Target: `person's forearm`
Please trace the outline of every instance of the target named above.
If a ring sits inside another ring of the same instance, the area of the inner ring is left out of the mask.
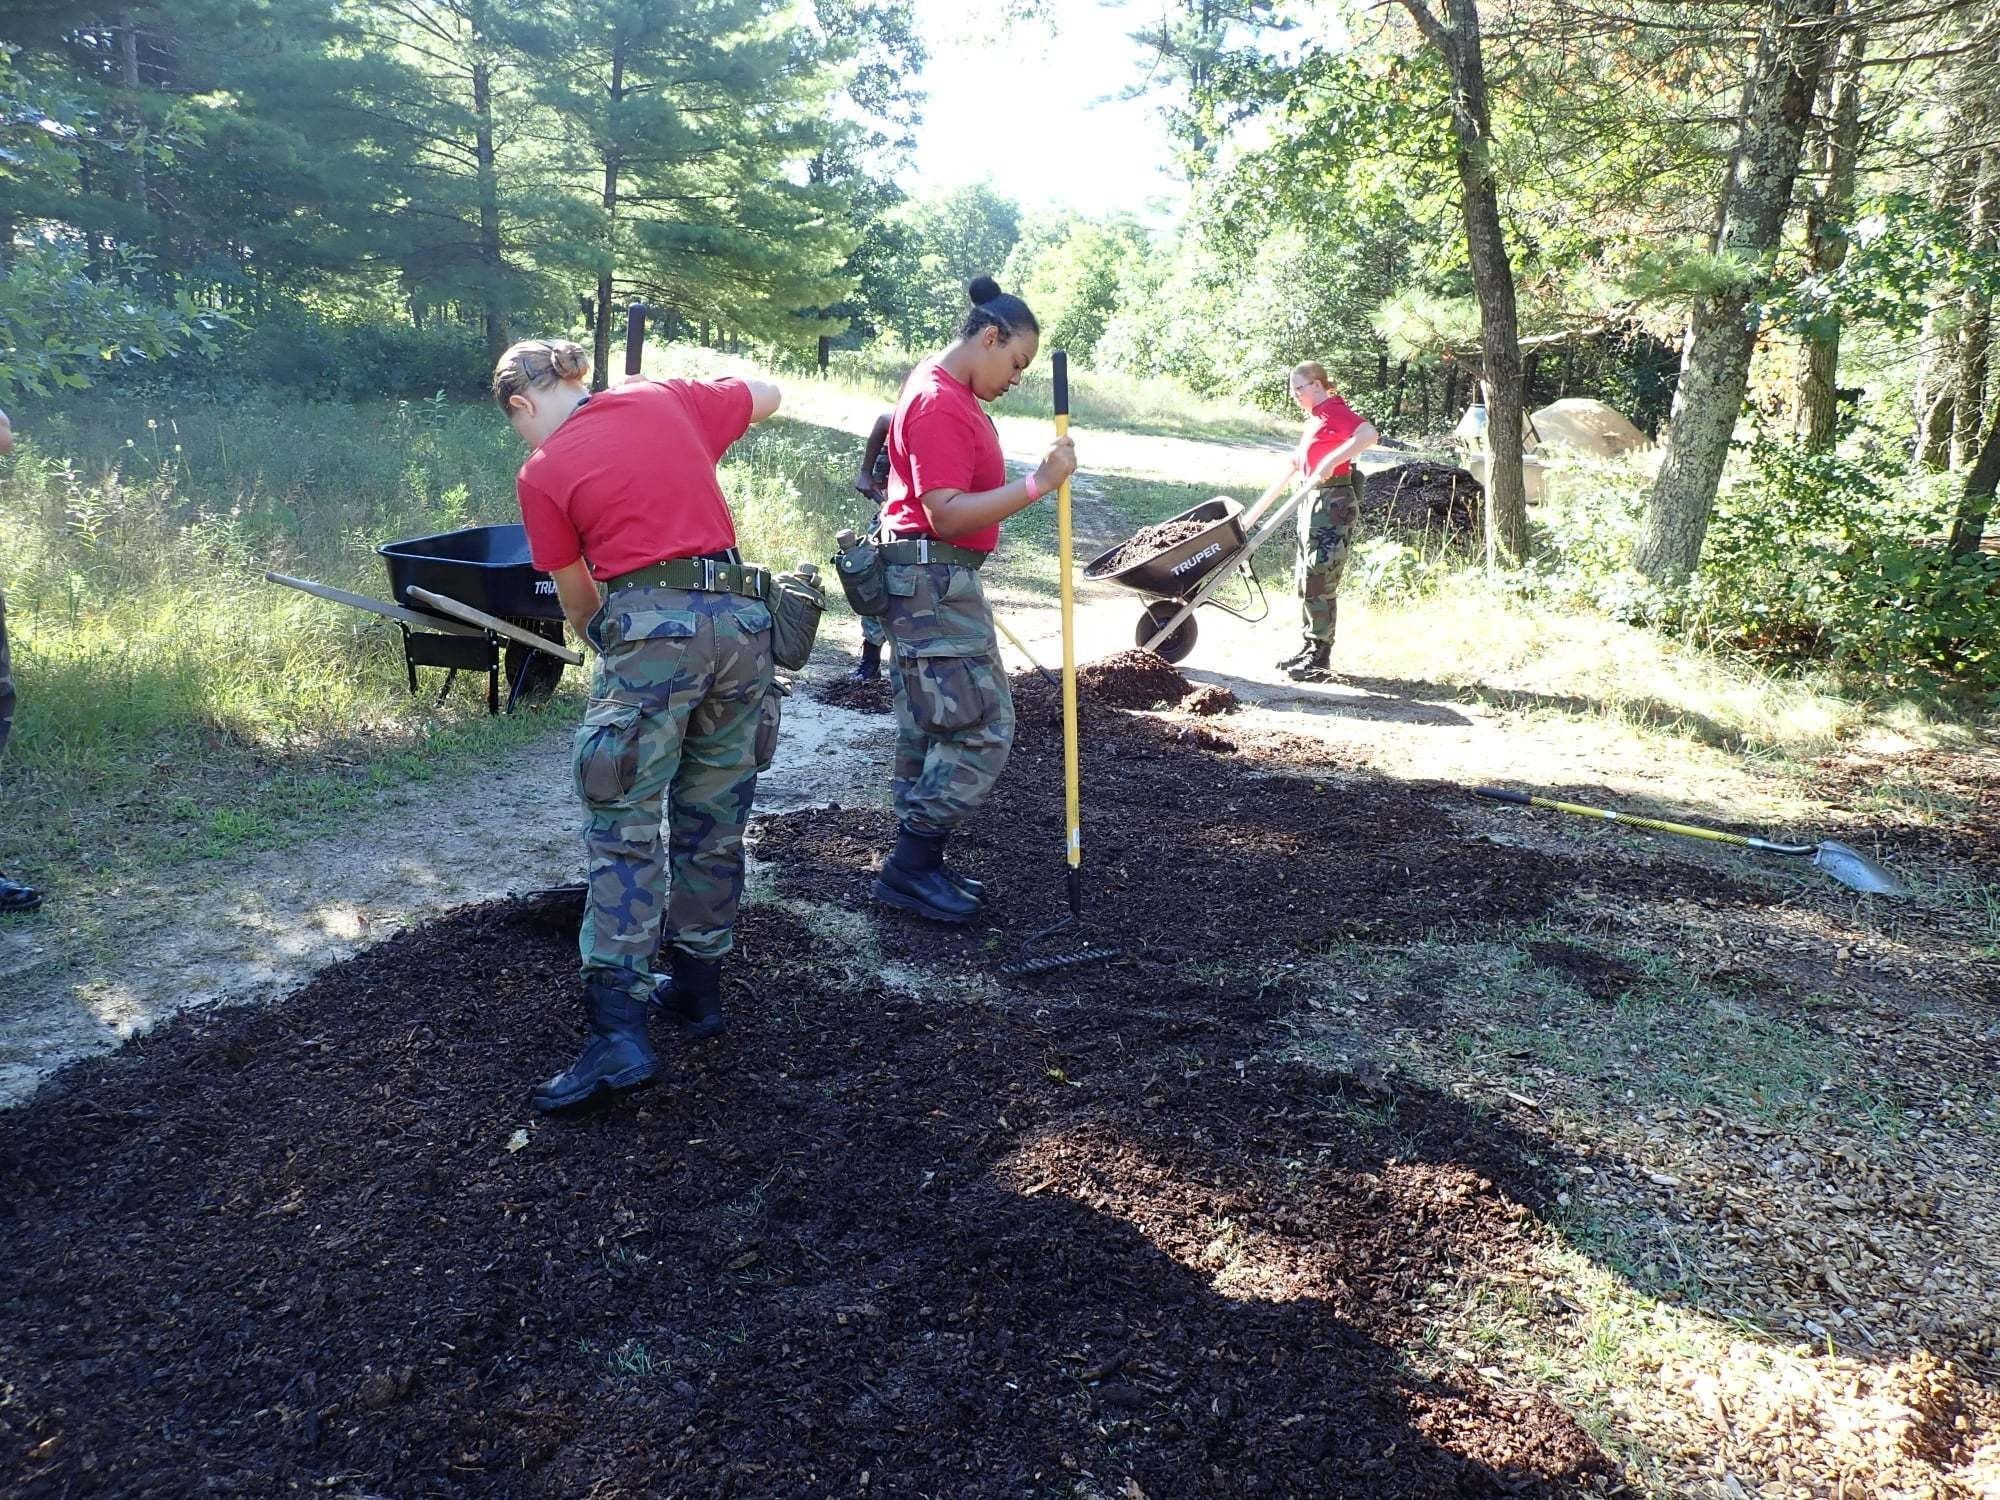
[[[925,494],[923,504],[934,535],[939,539],[949,541],[993,526],[1033,504],[1039,496],[1031,497],[1024,477],[992,491],[974,493],[953,491]]]
[[[587,626],[600,607],[602,599],[597,583],[590,575],[586,564],[581,561],[557,571],[551,575],[555,582],[559,601],[567,621],[579,640],[588,641]]]

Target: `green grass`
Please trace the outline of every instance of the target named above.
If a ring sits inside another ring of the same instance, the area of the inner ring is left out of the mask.
[[[424,669],[417,698],[407,693],[398,631],[371,616],[264,582],[269,568],[384,598],[387,585],[374,547],[395,537],[518,518],[512,486],[521,446],[489,405],[422,402],[309,403],[254,393],[229,402],[101,391],[16,412],[17,452],[0,463],[0,569],[21,703],[5,766],[8,801],[22,811],[0,836],[0,866],[71,892],[192,854],[225,856],[286,841],[362,808],[386,785],[465,773],[572,721],[584,679],[572,669],[548,711],[488,719],[482,679],[461,679],[442,707],[432,702],[444,676]],[[722,468],[747,553],[785,565],[828,554],[832,532],[866,515],[849,490],[855,436],[796,421],[756,430]]]

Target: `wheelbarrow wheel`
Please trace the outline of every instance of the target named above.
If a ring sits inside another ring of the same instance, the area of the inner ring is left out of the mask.
[[[1183,607],[1178,601],[1158,600],[1148,604],[1135,632],[1135,644],[1143,649],[1152,638]],[[1154,650],[1169,663],[1178,663],[1191,654],[1198,634],[1195,616],[1191,614]]]
[[[503,668],[510,709],[521,706],[538,707],[547,702],[560,682],[564,664],[558,658],[515,642],[508,642],[503,653]],[[555,622],[523,619],[514,622],[556,642],[562,641],[561,625]]]

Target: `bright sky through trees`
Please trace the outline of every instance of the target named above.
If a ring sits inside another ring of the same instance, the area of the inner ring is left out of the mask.
[[[1109,8],[1095,0],[1054,0],[1052,25],[1024,24],[996,37],[997,26],[955,6],[920,6],[919,13],[931,59],[921,75],[929,95],[908,189],[920,191],[986,180],[1029,212],[1062,207],[1095,216],[1126,210],[1162,222],[1171,218],[1182,191],[1170,167],[1170,146],[1154,100],[1117,98],[1128,85],[1143,78],[1150,57],[1127,33],[1144,22],[1147,0]]]

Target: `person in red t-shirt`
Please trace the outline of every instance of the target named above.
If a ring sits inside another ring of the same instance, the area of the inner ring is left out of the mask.
[[[591,358],[574,342],[533,340],[511,346],[496,366],[492,389],[509,421],[532,451],[518,473],[517,492],[533,563],[551,575],[569,623],[598,653],[589,707],[576,740],[575,778],[587,811],[588,893],[579,943],[589,1035],[578,1061],[534,1091],[538,1108],[558,1109],[651,1080],[658,1066],[645,1026],[649,1005],[661,1007],[697,1036],[721,1029],[720,980],[743,884],[743,835],[758,775],[776,746],[777,706],[763,570],[743,567],[735,551],[735,526],[717,481],[716,464],[733,442],[779,407],[779,388],[762,380],[633,380],[593,396],[586,387]],[[664,982],[651,969],[662,948],[672,973]]]
[[[1000,522],[1057,488],[1076,469],[1073,444],[1062,437],[1025,478],[1009,481],[995,426],[982,407],[1014,388],[1039,349],[1039,327],[1026,304],[981,275],[968,288],[973,305],[952,345],[910,373],[889,426],[889,489],[880,524],[889,607],[883,619],[893,650],[893,682],[899,734],[891,780],[900,833],[872,888],[877,901],[933,920],[961,924],[977,914],[984,892],[981,885],[944,867],[948,835],[988,796],[1009,758],[1014,726],[1013,701],[978,572],[998,543]]]
[[[1377,429],[1356,414],[1331,387],[1325,367],[1317,362],[1299,363],[1290,376],[1290,393],[1309,419],[1290,462],[1291,472],[1308,476],[1316,488],[1298,510],[1298,543],[1295,564],[1295,586],[1300,596],[1304,639],[1300,650],[1277,665],[1296,681],[1325,681],[1331,677],[1330,659],[1337,619],[1337,592],[1359,515],[1362,475],[1352,461],[1377,443]]]

